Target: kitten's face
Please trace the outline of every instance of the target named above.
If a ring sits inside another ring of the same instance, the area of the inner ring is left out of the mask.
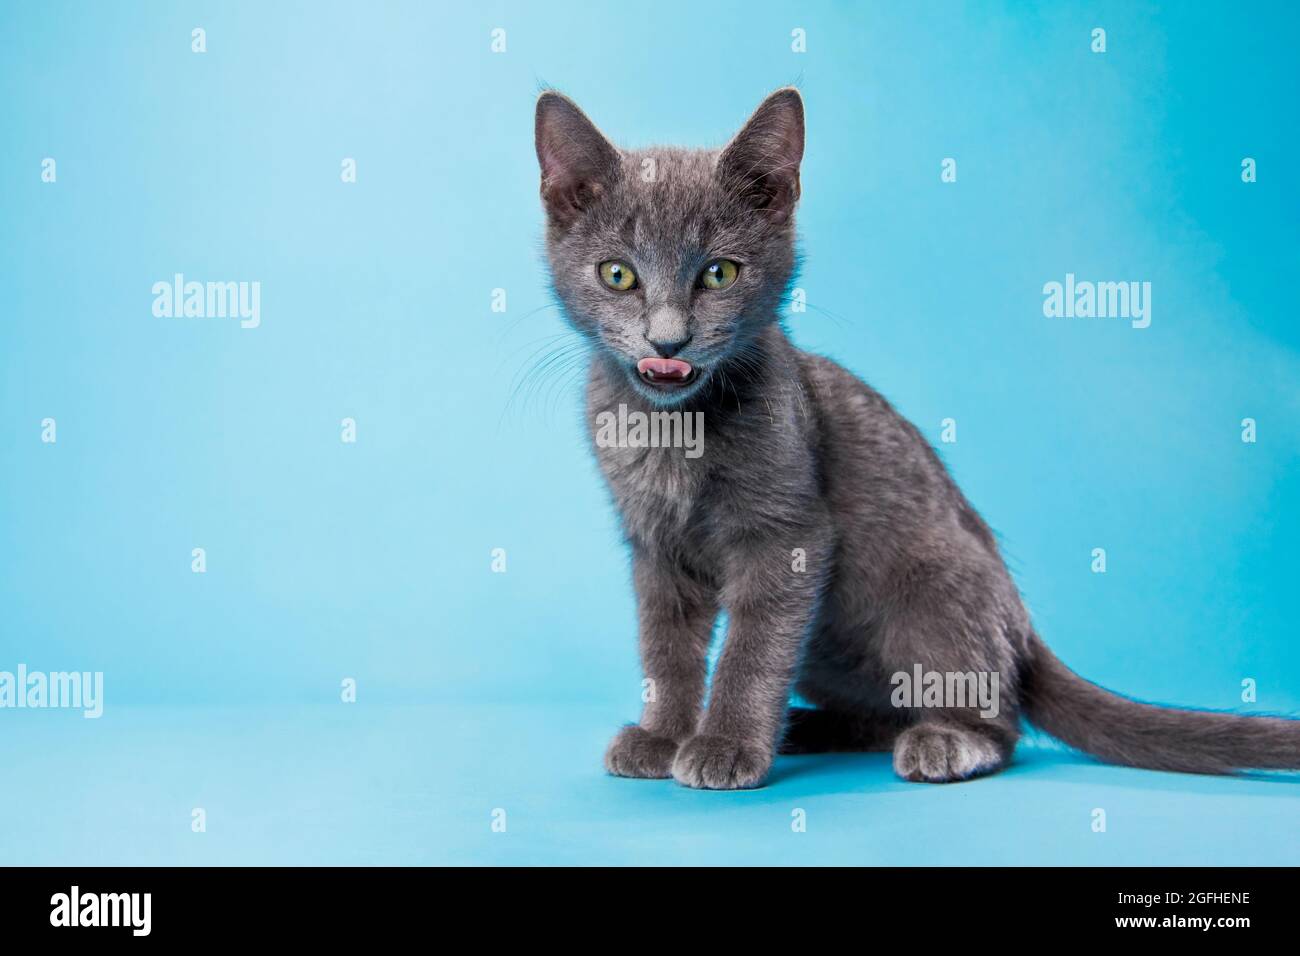
[[[759,328],[773,320],[794,268],[793,207],[798,195],[798,168],[803,142],[802,104],[795,90],[781,90],[769,97],[733,141],[721,151],[666,149],[618,151],[571,102],[555,93],[542,94],[537,110],[537,147],[542,169],[542,194],[548,217],[547,247],[555,289],[571,322],[638,391],[661,406],[683,401],[729,368],[744,368],[746,350]]]

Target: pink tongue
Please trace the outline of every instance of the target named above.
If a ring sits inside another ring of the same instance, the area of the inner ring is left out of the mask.
[[[637,364],[638,373],[644,374],[648,372],[653,373],[654,377],[664,379],[684,379],[690,375],[692,367],[689,363],[682,360],[667,358],[643,358]]]

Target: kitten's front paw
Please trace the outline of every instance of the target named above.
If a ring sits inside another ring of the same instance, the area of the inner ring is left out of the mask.
[[[708,789],[747,789],[761,786],[771,766],[772,756],[770,749],[753,746],[744,742],[716,736],[698,735],[683,743],[672,765],[672,775],[678,782],[690,787]]]
[[[677,750],[676,742],[668,738],[655,736],[636,724],[628,724],[618,733],[607,749],[604,759],[605,768],[613,775],[627,777],[665,779],[671,776],[672,763]]]

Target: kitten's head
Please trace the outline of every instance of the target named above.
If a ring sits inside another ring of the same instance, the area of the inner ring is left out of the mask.
[[[612,145],[572,101],[555,92],[542,93],[536,108],[536,147],[541,168],[541,193],[548,220],[547,247],[554,286],[569,320],[640,392],[658,404],[676,404],[703,387],[719,369],[745,366],[746,350],[762,327],[773,322],[795,266],[793,211],[799,195],[799,170],[804,140],[803,100],[789,87],[770,94],[731,142],[720,150],[651,149],[627,152]]]

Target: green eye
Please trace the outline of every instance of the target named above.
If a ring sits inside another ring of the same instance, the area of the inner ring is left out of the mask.
[[[704,269],[700,280],[703,287],[710,290],[719,290],[724,289],[731,285],[737,277],[739,268],[736,262],[726,259],[719,259],[712,262]]]
[[[636,286],[636,276],[630,266],[618,261],[608,261],[600,264],[599,269],[599,275],[606,286],[617,291],[628,291]]]

